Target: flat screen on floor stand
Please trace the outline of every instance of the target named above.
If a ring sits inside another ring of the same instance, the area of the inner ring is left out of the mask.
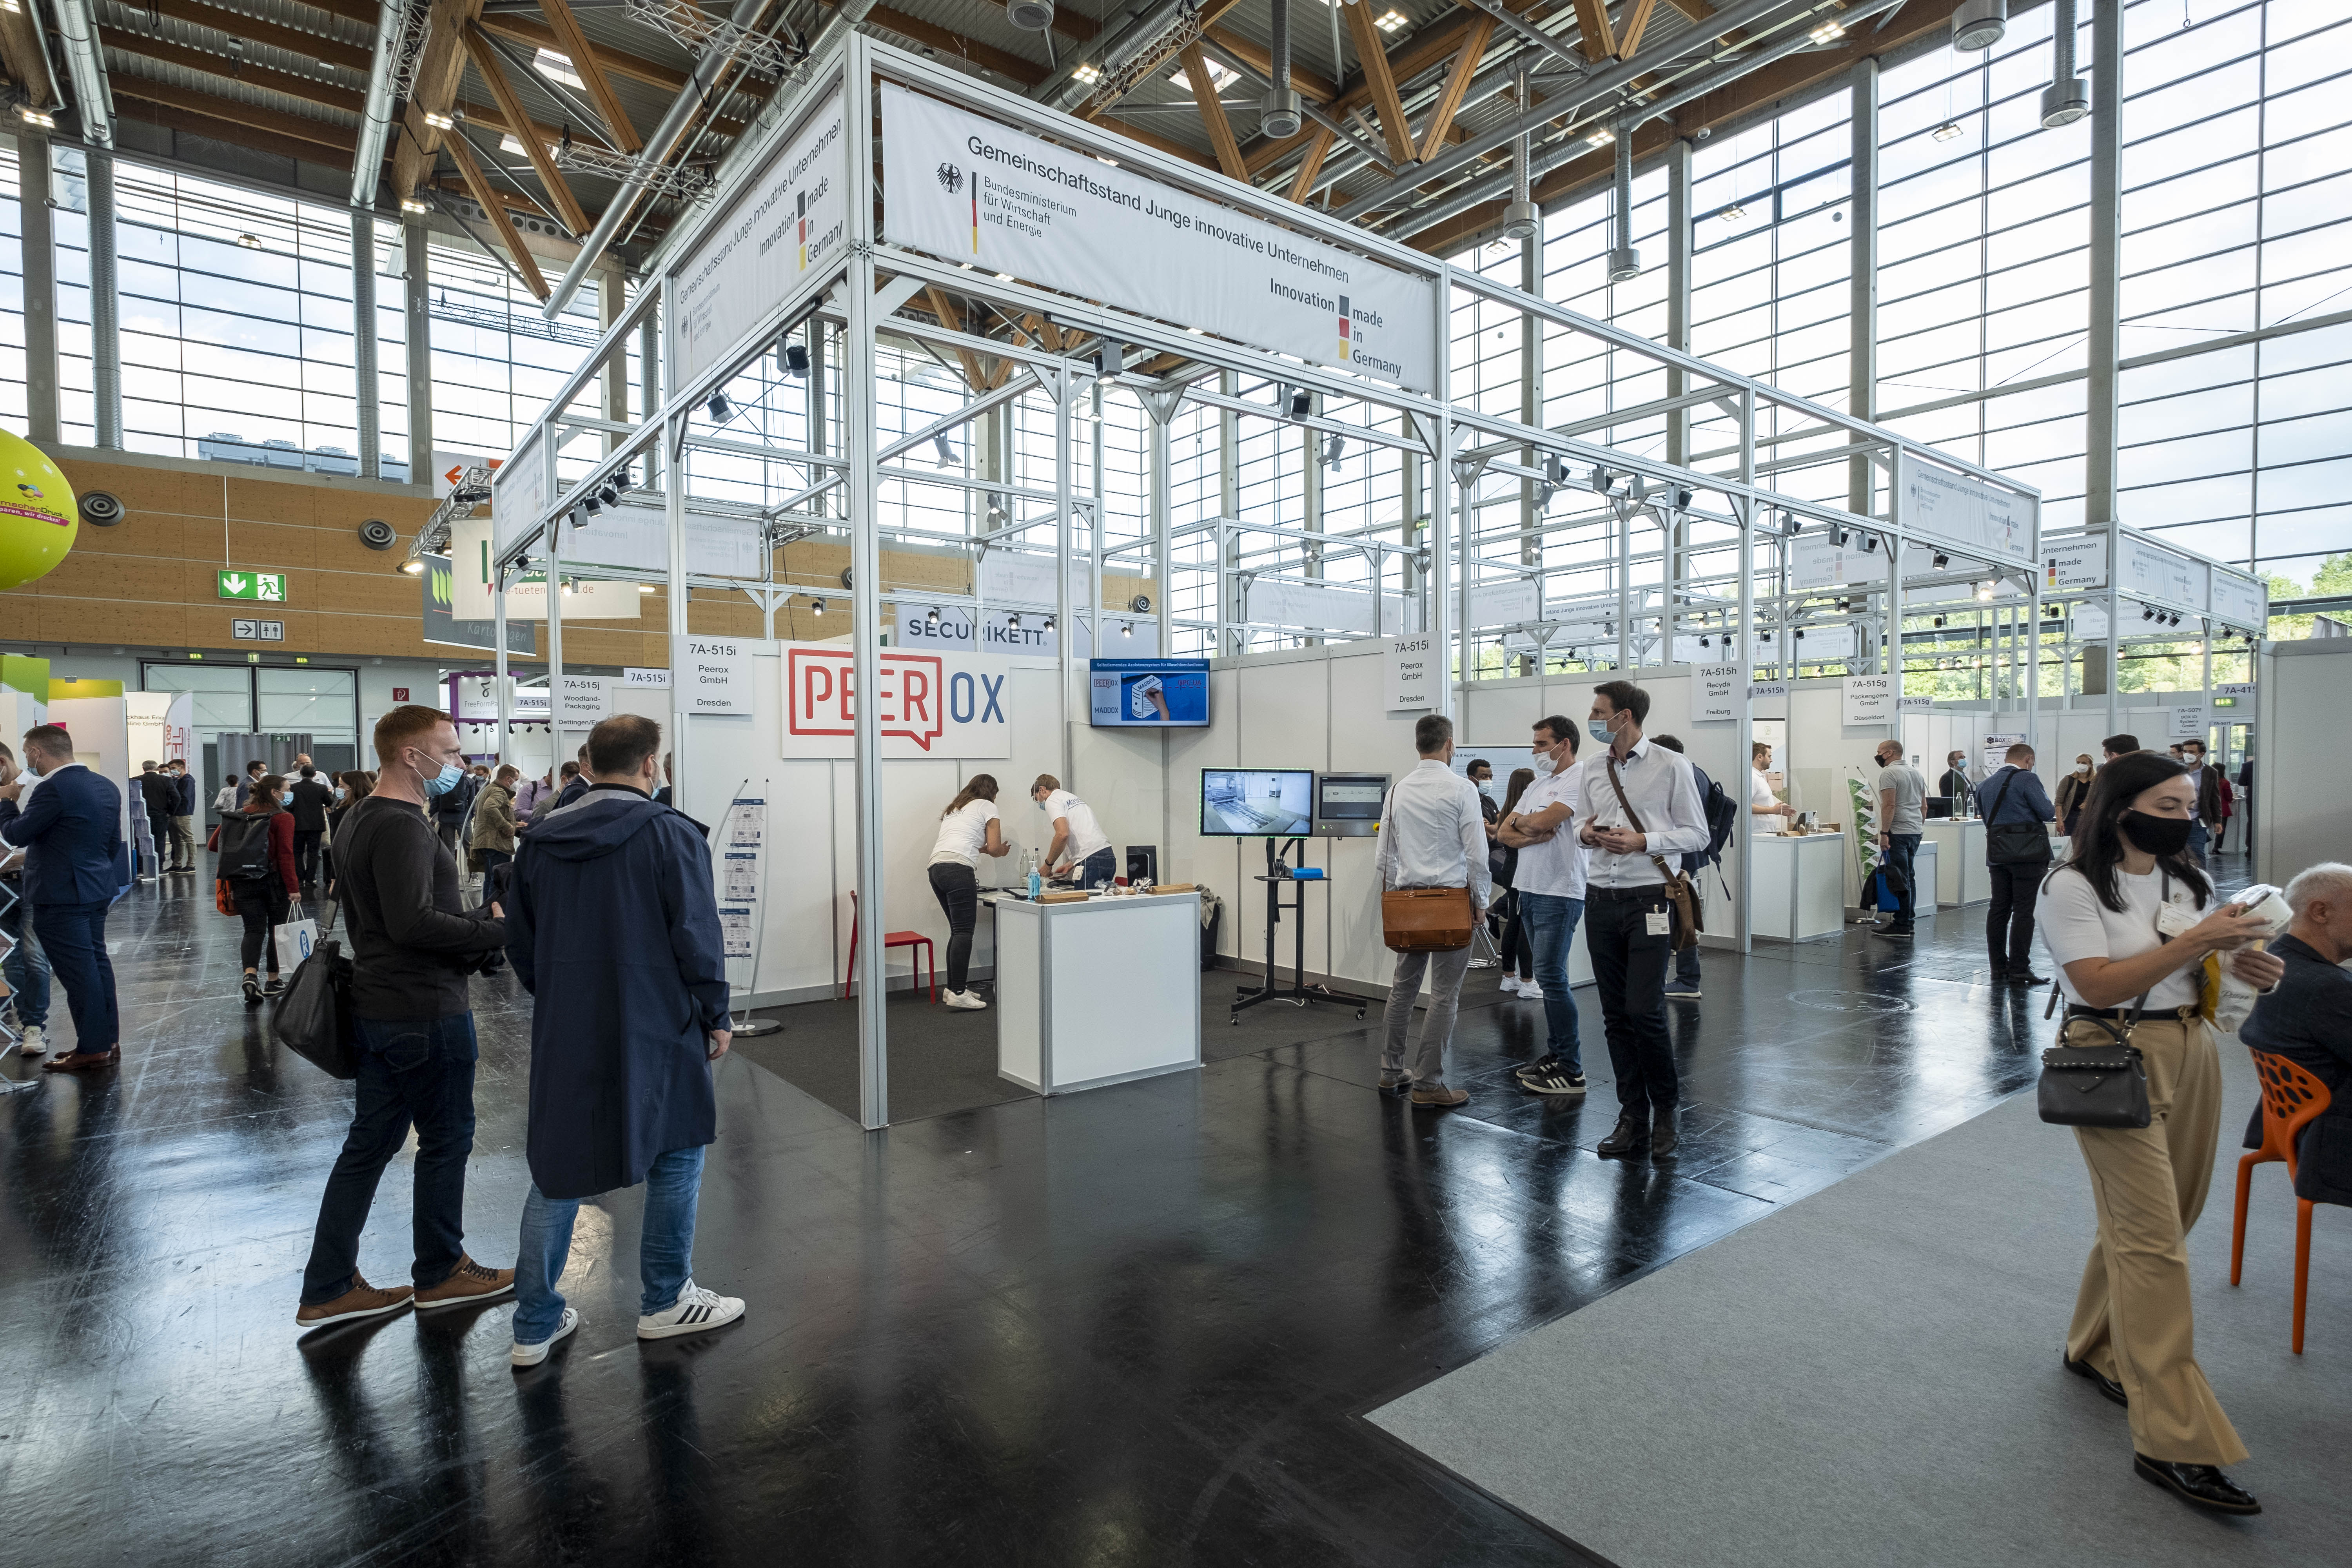
[[[1265,886],[1266,904],[1265,960],[1261,985],[1236,993],[1228,1022],[1237,1026],[1243,1011],[1260,1003],[1279,1000],[1303,1007],[1312,1001],[1355,1007],[1357,1018],[1364,1017],[1370,999],[1305,982],[1305,909],[1310,888],[1331,886],[1323,870],[1306,866],[1305,837],[1312,830],[1315,774],[1307,770],[1203,769],[1201,830],[1202,837],[1264,837],[1266,865],[1257,879]],[[1295,915],[1293,979],[1286,988],[1277,985],[1276,933],[1285,911]],[[1293,848],[1300,851],[1296,868],[1288,858]],[[1295,889],[1296,897],[1286,901],[1284,888]]]

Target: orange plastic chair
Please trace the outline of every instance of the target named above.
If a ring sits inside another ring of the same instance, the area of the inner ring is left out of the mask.
[[[886,960],[888,950],[902,947],[922,949],[921,963],[929,968],[930,1002],[936,1005],[938,997],[935,948],[931,938],[912,930],[885,932]],[[856,917],[858,894],[853,889],[853,911],[852,940],[842,993],[843,999],[849,998],[856,973],[859,923]],[[918,958],[910,952],[910,979]]]
[[[2232,1286],[2240,1283],[2252,1171],[2257,1164],[2282,1162],[2287,1166],[2291,1191],[2297,1167],[2296,1141],[2303,1128],[2329,1108],[2331,1093],[2321,1080],[2286,1058],[2249,1047],[2262,1082],[2263,1143],[2239,1161],[2231,1270]],[[2314,1203],[2298,1197],[2294,1271],[2292,1345],[2294,1353],[2303,1353]]]

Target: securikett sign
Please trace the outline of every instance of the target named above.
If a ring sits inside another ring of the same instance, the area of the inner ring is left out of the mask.
[[[880,649],[877,719],[886,758],[1006,759],[1010,753],[1010,672],[1001,659],[940,651],[908,652]],[[840,644],[782,643],[784,703],[782,755],[786,758],[847,758],[853,756],[856,699],[852,651]]]

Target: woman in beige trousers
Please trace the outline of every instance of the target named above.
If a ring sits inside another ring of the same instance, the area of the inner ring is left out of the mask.
[[[2210,910],[2211,885],[2185,855],[2197,802],[2181,763],[2145,751],[2117,759],[2099,773],[2084,804],[2067,861],[2049,876],[2040,905],[2041,928],[2067,1001],[2066,1043],[2100,1046],[2128,1023],[2146,1068],[2151,1122],[2143,1129],[2075,1128],[2098,1212],[2098,1234],[2084,1272],[2064,1351],[2064,1364],[2128,1410],[2137,1473],[2199,1508],[2238,1514],[2260,1512],[2258,1501],[2222,1471],[2248,1455],[2196,1361],[2186,1237],[2203,1207],[2218,1144],[2221,1087],[2214,1035],[2200,1012],[2203,960],[2223,952],[2238,977],[2266,990],[2284,973],[2282,963],[2258,947],[2267,925],[2231,904]]]

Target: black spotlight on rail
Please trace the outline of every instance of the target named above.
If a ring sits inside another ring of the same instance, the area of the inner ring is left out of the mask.
[[[1932,558],[1932,565],[1934,569],[1941,570],[1948,567],[1949,563],[1949,557],[1948,553],[1939,551],[1935,552]]]
[[[813,613],[818,616],[822,616],[826,613],[827,602],[823,596],[814,596],[812,603]]]
[[[723,393],[713,393],[706,406],[707,414],[714,422],[724,425],[731,416],[731,406]]]
[[[1306,419],[1312,415],[1312,393],[1307,388],[1291,388],[1287,394],[1286,416],[1294,421]]]
[[[925,622],[928,628],[936,630],[940,624],[940,614],[937,606],[933,606],[929,609],[925,617]]]
[[[2156,612],[2152,605],[2143,605],[2143,619],[2147,621],[2153,621],[2156,617]]]
[[[784,373],[795,378],[805,379],[810,370],[810,356],[808,349],[804,344],[788,342],[782,347],[781,366]]]
[[[1793,537],[1799,533],[1803,525],[1803,520],[1795,513],[1783,511],[1781,521],[1784,532],[1788,537]]]

